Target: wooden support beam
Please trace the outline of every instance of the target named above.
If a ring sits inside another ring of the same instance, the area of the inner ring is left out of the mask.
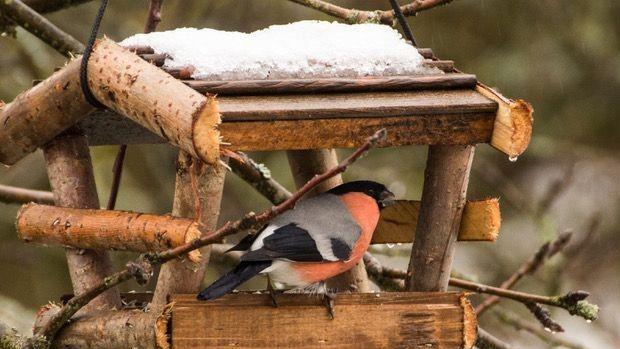
[[[7,165],[12,165],[28,154],[52,140],[56,136],[73,125],[79,120],[85,117],[93,108],[85,100],[79,85],[79,60],[74,60],[66,66],[35,86],[19,95],[10,103],[0,107],[0,163]]]
[[[130,212],[93,209],[84,209],[66,208],[34,204],[27,204],[22,207],[18,214],[16,225],[18,236],[24,241],[51,245],[70,246],[76,248],[98,250],[123,250],[139,252],[161,251],[187,243],[200,236],[199,222],[191,219],[175,217],[168,215],[158,215]],[[189,253],[189,258],[194,262],[200,262],[200,252],[196,250]]]
[[[268,294],[230,294],[214,301],[205,302],[197,301],[194,295],[173,295],[171,299],[175,305],[172,310],[171,337],[172,346],[177,349],[194,348],[308,348],[412,348],[460,349],[472,347],[475,341],[477,325],[474,312],[464,293],[356,293],[352,294],[338,294],[335,300],[335,318],[330,320],[320,297],[311,297],[301,294],[285,294],[278,297],[279,307],[273,308]]]
[[[334,149],[323,149],[319,150],[292,150],[287,152],[290,167],[297,188],[300,188],[315,176],[325,172],[338,165],[338,160],[337,155]],[[336,289],[340,291],[365,292],[370,292],[370,283],[363,262],[359,262],[352,269],[328,280],[328,287]],[[308,194],[311,196],[324,192],[338,185],[342,184],[342,175],[338,175],[320,184],[312,191]]]
[[[491,88],[482,84],[478,84],[476,88],[477,92],[498,103],[498,108],[491,140],[491,145],[497,149],[508,155],[511,159],[515,159],[525,151],[531,139],[533,122],[533,107],[527,102],[521,99],[513,100],[505,97]]]
[[[168,326],[171,314],[170,307],[154,309],[138,309],[106,310],[77,315],[57,334],[52,343],[52,348],[59,349],[107,349],[130,348],[159,349],[169,349]],[[53,313],[58,311],[59,307],[55,305],[47,305],[38,312],[35,328],[45,322]]]
[[[89,61],[89,85],[95,97],[109,108],[129,118],[187,152],[192,156],[210,164],[215,164],[219,159],[219,134],[217,127],[220,121],[217,103],[213,96],[204,96],[162,71],[145,62],[132,53],[110,40],[104,39],[96,43]]]
[[[97,42],[89,61],[88,79],[90,88],[97,99],[109,108],[131,119],[157,135],[207,163],[216,163],[219,158],[219,134],[217,127],[220,121],[217,104],[212,96],[205,97],[169,75],[109,40],[105,39]],[[85,100],[79,85],[79,60],[75,60],[33,88],[21,94],[12,102],[0,108],[0,162],[8,165],[13,164],[79,121],[93,109]]]
[[[422,292],[439,292],[447,289],[454,252],[454,245],[456,241],[463,211],[465,204],[465,198],[474,151],[474,146],[429,146],[420,211],[408,271],[407,290]]]
[[[180,217],[195,218],[200,226],[205,231],[210,231],[216,228],[219,215],[226,169],[218,164],[212,166],[192,157],[181,150],[178,157],[173,210],[172,214]],[[209,259],[210,247],[199,248],[202,258],[198,264],[194,264],[186,259],[179,259],[168,262],[161,267],[153,299],[153,304],[158,307],[167,304],[169,295],[173,293],[180,293],[184,292],[195,293],[199,291]]]
[[[97,194],[89,150],[85,137],[78,132],[73,130],[57,137],[51,142],[45,146],[43,150],[49,179],[56,204],[63,207],[88,208],[99,208],[99,200]],[[88,290],[94,285],[99,283],[113,271],[107,251],[81,250],[70,248],[66,250],[68,266],[75,294],[80,294]],[[120,298],[117,288],[112,288],[91,301],[85,309],[95,309],[103,307],[120,307]]]
[[[16,225],[19,238],[25,242],[97,250],[122,250],[138,252],[160,251],[181,245],[200,236],[200,223],[196,220],[165,215],[159,215],[120,211],[67,208],[30,203],[23,206],[18,214]],[[420,207],[420,201],[400,200],[394,205],[382,210],[380,220],[370,244],[401,243],[411,243],[413,239],[412,234],[417,224]],[[479,201],[467,202],[465,206],[458,237],[458,241],[496,241],[501,222],[498,199],[487,199]],[[189,256],[190,261],[200,262],[200,251],[192,251]]]
[[[418,201],[400,200],[394,205],[383,209],[381,213],[381,218],[372,238],[371,244],[400,243],[409,243],[413,242],[413,234],[418,223],[419,214],[421,203]],[[484,200],[466,202],[457,238],[458,241],[495,241],[498,237],[501,224],[501,218],[498,199],[491,198]]]

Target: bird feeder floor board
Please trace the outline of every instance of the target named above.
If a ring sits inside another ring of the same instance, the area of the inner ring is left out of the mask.
[[[217,300],[205,302],[196,300],[194,295],[172,295],[170,300],[173,304],[172,311],[170,339],[173,349],[192,348],[356,348],[425,348],[446,349],[469,348],[474,344],[477,325],[471,305],[463,293],[448,292],[444,293],[384,293],[338,294],[335,300],[335,319],[329,319],[321,297],[301,294],[283,294],[278,297],[278,308],[272,307],[269,295],[243,293],[227,295]]]

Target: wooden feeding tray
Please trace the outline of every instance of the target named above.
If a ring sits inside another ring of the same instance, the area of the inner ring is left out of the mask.
[[[463,293],[444,293],[393,293],[339,294],[335,301],[335,318],[330,320],[320,298],[301,294],[286,294],[278,296],[279,308],[273,308],[268,294],[232,294],[210,302],[197,301],[194,295],[171,295],[173,306],[169,325],[172,347],[176,349],[191,348],[377,348],[442,349],[471,348],[475,340],[477,328],[473,309]]]

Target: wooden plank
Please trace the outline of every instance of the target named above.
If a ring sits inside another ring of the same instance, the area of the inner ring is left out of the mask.
[[[248,96],[227,96],[217,97],[223,121],[220,128],[223,141],[231,143],[230,149],[251,151],[293,149],[350,148],[361,144],[364,139],[382,127],[388,128],[388,140],[384,146],[400,146],[418,144],[473,144],[490,142],[498,104],[472,90],[442,90],[438,91],[423,91],[294,95]],[[98,112],[80,123],[91,145],[144,143],[158,143],[163,142],[160,138],[124,118],[109,112]]]
[[[433,89],[472,89],[477,83],[476,75],[456,73],[453,74],[440,74],[434,75],[351,78],[298,79],[274,80],[217,81],[197,80],[184,80],[184,83],[202,93],[212,93],[220,95],[240,95],[305,93],[334,92],[358,92],[381,91],[416,90]],[[166,70],[174,76],[189,73],[189,71],[178,70]]]
[[[352,148],[362,145],[365,139],[381,128],[387,128],[388,139],[380,145],[386,147],[431,144],[466,144],[485,143],[489,141],[493,128],[493,117],[488,114],[460,115],[429,115],[410,117],[366,118],[340,119],[296,120],[221,123],[220,128],[222,139],[228,149],[246,151],[265,151],[333,148]]]
[[[362,117],[383,118],[393,116],[433,115],[464,114],[481,112],[494,114],[497,110],[497,103],[472,90],[440,90],[436,91],[374,92],[354,93],[341,93],[298,95],[240,96],[222,96],[217,98],[223,122],[323,119],[328,118],[353,118]]]
[[[171,338],[173,349],[194,348],[337,348],[426,348],[444,349],[471,348],[475,339],[476,327],[475,315],[464,293],[360,293],[354,294],[339,294],[335,301],[335,320],[330,320],[320,298],[301,294],[283,294],[278,299],[279,307],[274,308],[267,294],[231,294],[214,301],[205,302],[197,301],[194,295],[173,295],[170,300],[174,303],[171,322]]]
[[[413,242],[413,237],[416,227],[419,215],[420,205],[420,201],[406,200],[398,200],[397,203],[382,210],[379,223],[373,235],[371,244],[402,243],[409,243]],[[501,219],[498,199],[493,198],[477,201],[468,201],[465,206],[458,235],[458,241],[495,241],[498,236],[501,223]]]

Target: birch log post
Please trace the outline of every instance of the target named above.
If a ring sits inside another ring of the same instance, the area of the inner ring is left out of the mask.
[[[217,128],[220,119],[217,102],[213,96],[204,96],[163,71],[110,40],[104,39],[96,42],[89,61],[88,78],[90,88],[97,99],[110,109],[134,121],[195,157],[213,165],[219,160],[219,132]],[[12,165],[85,117],[93,108],[84,99],[79,83],[80,59],[73,61],[47,79],[15,98],[13,102],[0,107],[0,163]]]
[[[456,241],[465,204],[465,198],[474,151],[474,146],[429,146],[420,211],[408,271],[407,290],[419,292],[439,292],[447,289]]]
[[[320,150],[292,150],[287,152],[289,163],[297,189],[301,187],[316,175],[323,173],[339,164],[336,153],[334,149],[322,149]],[[349,271],[339,275],[333,278],[328,281],[328,287],[342,291],[365,292],[370,292],[370,285],[363,262],[360,262]],[[342,183],[342,177],[338,175],[318,185],[309,195],[314,195],[328,190]]]
[[[170,248],[179,246],[200,237],[199,223],[191,219],[175,217],[170,215],[159,215],[120,211],[93,209],[70,209],[31,203],[21,207],[18,215],[16,225],[19,237],[24,241],[50,245],[57,245],[88,249],[105,250],[109,249],[142,252],[162,251]],[[200,262],[200,252],[196,250],[189,253],[189,259],[195,262]]]
[[[43,148],[48,175],[56,205],[64,207],[89,208],[99,208],[99,204],[89,149],[85,137],[75,130],[59,136]],[[101,281],[113,271],[107,251],[67,249],[66,254],[69,270],[75,294],[80,294]],[[121,302],[118,290],[113,288],[93,299],[85,309],[93,309],[103,307],[119,307]]]
[[[225,169],[218,165],[214,166],[206,164],[184,152],[180,150],[178,159],[173,208],[173,215],[181,217],[196,218],[202,226],[204,231],[210,231],[216,228],[220,210],[220,206],[225,176]],[[157,306],[162,306],[166,304],[169,295],[175,293],[196,293],[201,285],[209,258],[210,246],[200,248],[201,257],[200,262],[196,264],[186,259],[179,259],[166,263],[161,267],[152,303]]]

